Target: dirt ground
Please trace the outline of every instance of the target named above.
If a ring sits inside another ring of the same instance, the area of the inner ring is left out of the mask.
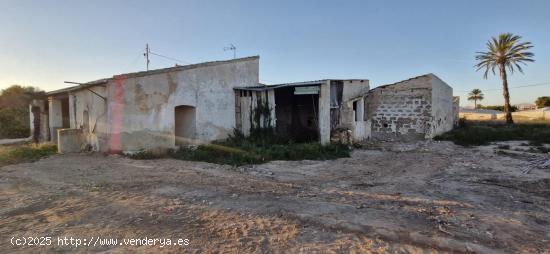
[[[56,155],[36,162],[7,166],[0,169],[0,219],[1,251],[10,253],[45,252],[83,252],[250,253],[537,253],[550,253],[550,174],[549,155],[499,150],[494,146],[466,148],[443,142],[427,141],[407,144],[385,143],[354,150],[351,157],[330,161],[277,161],[261,165],[236,167],[168,159],[156,160],[133,160],[120,156],[93,154]],[[190,241],[188,246],[129,246],[121,243],[122,239],[145,238],[185,238]],[[118,245],[75,246],[58,244],[58,237],[71,237],[83,239],[112,238],[119,239]],[[42,237],[53,237],[52,244],[40,246],[17,246],[11,244],[12,237]]]

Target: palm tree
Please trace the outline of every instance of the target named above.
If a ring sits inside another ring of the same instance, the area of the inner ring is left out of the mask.
[[[477,109],[477,101],[480,101],[484,99],[484,95],[480,89],[473,89],[468,95],[468,100],[473,101],[474,101],[474,108]]]
[[[485,69],[484,76],[486,80],[490,69],[495,76],[495,68],[498,68],[503,87],[503,94],[505,103],[504,108],[506,115],[506,123],[512,124],[513,122],[511,111],[510,98],[507,79],[507,70],[512,74],[516,68],[523,74],[523,71],[520,64],[526,65],[527,62],[535,62],[532,58],[535,54],[525,51],[533,47],[530,42],[520,42],[521,36],[510,34],[512,33],[502,33],[496,38],[494,37],[486,43],[488,52],[477,52],[476,58],[479,62],[475,66],[478,70]]]

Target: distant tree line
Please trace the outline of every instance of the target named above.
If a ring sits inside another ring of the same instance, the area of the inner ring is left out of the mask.
[[[496,110],[500,111],[504,111],[505,108],[504,105],[498,105],[490,106],[492,105],[486,106],[479,104],[478,105],[478,109]],[[518,107],[514,105],[512,105],[511,108],[511,112],[515,112],[518,111]]]
[[[0,95],[0,139],[13,138],[22,138],[31,136],[30,135],[29,103],[34,99],[44,95],[44,92],[34,87],[15,85],[13,85],[5,89],[1,90]]]
[[[481,104],[478,104],[478,101],[482,101],[484,99],[484,95],[482,91],[479,89],[474,89],[468,93],[468,95],[467,99],[470,101],[474,101],[474,108],[477,109],[481,109],[496,110],[506,112],[506,104],[501,106],[502,105],[490,106],[485,106]],[[550,107],[550,96],[541,96],[543,97],[538,97],[535,102],[536,107],[539,108]],[[515,112],[519,110],[518,106],[512,105],[510,105],[510,112]]]

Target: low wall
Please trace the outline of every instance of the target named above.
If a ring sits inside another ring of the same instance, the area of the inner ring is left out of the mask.
[[[500,120],[505,119],[505,113],[486,113],[464,112],[460,112],[458,117],[470,120]],[[550,110],[542,110],[538,110],[520,111],[516,112],[512,112],[512,118],[518,118],[537,119],[541,119],[545,120],[550,119]]]
[[[550,111],[546,110],[531,110],[527,111],[523,111],[513,112],[512,115],[514,117],[518,116],[517,117],[533,119],[550,119]],[[505,115],[503,114],[499,114],[498,118],[504,118]]]
[[[82,137],[82,133],[80,129],[58,129],[57,132],[58,153],[75,153],[80,152],[83,142]]]
[[[459,115],[460,118],[463,118],[467,120],[496,120],[499,114],[481,113],[468,113],[460,112]]]

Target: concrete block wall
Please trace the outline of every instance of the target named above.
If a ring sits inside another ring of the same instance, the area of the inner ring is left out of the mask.
[[[454,108],[452,92],[452,88],[436,76],[432,74],[427,74],[396,83],[391,85],[381,86],[370,91],[365,105],[366,117],[372,121],[371,130],[373,139],[390,140],[412,140],[430,138],[440,134],[451,130],[454,126],[457,112]]]
[[[431,103],[428,91],[423,95],[418,94],[414,96],[407,94],[402,94],[394,93],[386,95],[380,95],[381,102],[377,106],[377,110],[372,113],[371,124],[371,131],[373,138],[386,139],[396,138],[409,139],[423,138],[430,127],[431,113]]]
[[[371,135],[374,140],[406,140],[423,139],[429,131],[431,127],[432,113],[432,93],[431,89],[430,78],[426,76],[421,76],[416,78],[390,85],[376,88],[370,91],[365,104],[366,117],[371,121]]]

